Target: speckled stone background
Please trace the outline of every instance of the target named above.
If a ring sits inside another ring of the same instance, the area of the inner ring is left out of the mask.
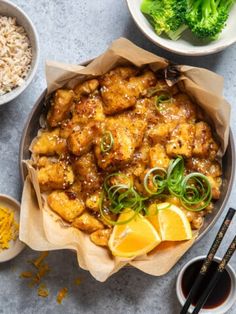
[[[22,187],[20,181],[18,163],[18,152],[20,139],[24,124],[31,109],[38,97],[45,87],[44,66],[46,58],[65,62],[78,63],[94,57],[103,52],[111,42],[121,36],[127,37],[137,44],[157,54],[168,58],[178,63],[206,67],[224,76],[225,80],[225,96],[232,105],[232,113],[231,126],[236,136],[236,112],[235,105],[236,75],[236,44],[225,51],[211,56],[194,58],[178,56],[164,51],[150,43],[137,28],[128,12],[125,0],[18,0],[14,1],[29,15],[36,26],[39,34],[41,51],[40,64],[37,74],[30,86],[16,101],[0,107],[0,193],[6,193],[20,200]],[[50,291],[48,299],[38,298],[36,289],[28,288],[27,281],[19,278],[20,272],[31,269],[26,261],[39,255],[28,248],[18,257],[11,262],[0,264],[0,313],[8,314],[25,313],[85,313],[108,314],[139,313],[178,314],[180,308],[175,293],[175,284],[177,275],[183,265],[194,256],[205,254],[211,243],[222,220],[222,216],[215,227],[205,238],[192,248],[166,276],[158,278],[152,277],[134,269],[124,269],[104,283],[97,282],[86,272],[78,268],[76,258],[73,253],[66,251],[51,252],[48,261],[52,269],[45,281]],[[62,305],[57,304],[56,295],[59,289],[64,286],[69,288],[69,293]],[[220,250],[218,255],[222,255],[226,246],[235,233],[236,223],[234,223]],[[227,208],[236,204],[235,183]],[[80,286],[74,285],[73,280],[79,276],[82,282]],[[230,264],[236,269],[236,255]],[[236,314],[236,305],[228,314]]]

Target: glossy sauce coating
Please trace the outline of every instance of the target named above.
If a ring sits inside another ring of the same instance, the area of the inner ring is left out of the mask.
[[[106,230],[110,228],[99,215],[99,201],[105,177],[113,172],[120,172],[126,175],[140,194],[145,194],[142,182],[145,175],[150,168],[157,167],[168,168],[171,159],[181,156],[184,158],[186,174],[197,171],[206,175],[211,183],[213,199],[218,199],[220,195],[221,177],[221,166],[216,160],[216,156],[219,146],[213,131],[200,107],[193,102],[188,95],[179,90],[177,86],[169,87],[165,81],[158,79],[156,74],[148,68],[140,69],[131,67],[117,67],[100,77],[78,84],[73,90],[59,89],[52,96],[51,104],[47,117],[47,128],[39,133],[38,137],[33,141],[31,148],[33,155],[33,164],[37,171],[40,186],[42,191],[49,194],[49,205],[52,210],[84,232],[91,233],[101,230]],[[199,229],[203,223],[203,218],[212,208],[212,203],[202,212],[187,212],[181,205],[178,199],[170,196],[168,200],[183,209],[191,224],[192,229]],[[76,202],[80,208],[71,215],[67,212]],[[109,236],[110,232],[106,231],[101,236]],[[104,140],[104,134],[110,134]],[[67,204],[66,208],[61,204]]]

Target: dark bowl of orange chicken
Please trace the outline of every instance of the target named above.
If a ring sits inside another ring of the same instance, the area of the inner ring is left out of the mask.
[[[224,209],[232,188],[235,166],[235,151],[232,133],[230,132],[228,146],[221,163],[217,158],[217,153],[220,145],[210,120],[200,107],[185,93],[176,85],[169,87],[165,81],[147,67],[142,69],[132,66],[125,66],[115,68],[102,76],[91,79],[79,84],[72,90],[62,88],[56,91],[46,99],[46,91],[43,92],[30,113],[23,133],[20,149],[20,165],[22,181],[26,174],[22,161],[32,159],[34,166],[37,170],[40,187],[43,192],[50,193],[48,200],[50,207],[55,211],[66,221],[79,229],[89,233],[93,242],[100,245],[95,233],[100,230],[102,241],[110,236],[110,231],[106,227],[102,228],[102,222],[97,218],[98,208],[98,196],[104,183],[104,178],[118,172],[124,174],[125,178],[130,178],[139,194],[146,195],[141,183],[149,170],[158,167],[167,170],[171,160],[178,158],[184,160],[185,173],[198,172],[207,177],[211,185],[212,200],[202,211],[185,211],[192,229],[199,231],[198,240],[204,236],[212,227]],[[74,213],[68,206],[68,212],[62,212],[56,206],[58,198],[76,200],[78,212]],[[173,204],[178,205],[178,201],[172,196]],[[91,218],[91,223],[86,224]]]

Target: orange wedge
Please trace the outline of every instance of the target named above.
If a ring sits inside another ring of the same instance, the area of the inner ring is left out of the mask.
[[[160,243],[161,241],[160,237],[158,233],[151,223],[141,214],[137,214],[133,219],[128,222],[124,224],[117,224],[113,229],[108,245],[111,251],[114,256],[127,257],[133,257],[148,253],[150,251]],[[135,214],[133,210],[127,209],[122,213],[121,213],[118,219],[118,222],[126,221],[130,219]]]
[[[182,210],[178,207],[172,204],[165,202],[167,203],[153,204],[149,207],[149,212],[148,219],[161,236],[162,241],[177,241],[188,240],[192,238],[192,232],[190,224],[186,216]]]

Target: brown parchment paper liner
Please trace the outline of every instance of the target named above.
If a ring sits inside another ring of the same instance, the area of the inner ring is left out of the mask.
[[[167,273],[193,244],[197,235],[196,233],[192,240],[173,243],[162,243],[149,254],[132,260],[112,257],[107,249],[97,246],[91,242],[88,235],[83,232],[68,225],[58,216],[48,208],[45,195],[41,195],[37,179],[36,172],[29,161],[25,161],[29,174],[25,181],[22,198],[20,228],[20,239],[35,250],[46,250],[71,249],[76,252],[78,261],[80,267],[90,272],[94,278],[100,281],[104,281],[110,276],[124,266],[129,264],[147,273],[157,276]],[[112,43],[109,49],[86,66],[70,65],[49,61],[46,65],[46,75],[48,90],[48,95],[59,87],[66,86],[72,88],[79,82],[95,76],[103,74],[115,66],[130,63],[139,66],[149,65],[154,71],[161,70],[168,75],[169,63],[168,61],[138,47],[126,39],[120,38]],[[222,96],[223,84],[223,78],[205,69],[186,66],[171,67],[179,73],[177,80],[168,80],[169,85],[177,82],[210,116],[215,126],[216,132],[221,142],[221,149],[219,156],[223,155],[228,144],[230,109],[229,105]]]

